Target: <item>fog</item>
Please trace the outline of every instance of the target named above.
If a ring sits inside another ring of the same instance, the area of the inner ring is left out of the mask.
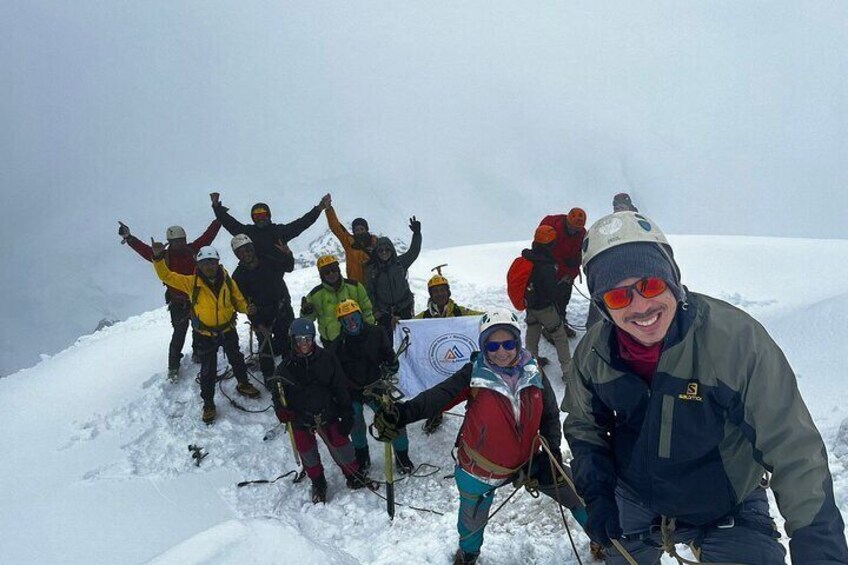
[[[0,171],[4,320],[0,345],[0,375],[36,362],[39,353],[55,353],[105,318],[121,318],[162,305],[162,291],[151,268],[118,240],[117,220],[125,221],[140,238],[163,238],[166,226],[179,223],[196,238],[212,218],[207,193],[217,189],[235,217],[247,222],[251,203],[268,201],[276,221],[288,221],[304,213],[329,191],[343,220],[365,215],[374,230],[408,239],[407,218],[414,213],[422,220],[425,248],[529,238],[540,216],[582,205],[592,220],[609,211],[613,193],[629,190],[638,206],[671,233],[848,238],[848,3],[842,1],[560,2],[174,2],[49,2],[6,0],[0,4]],[[327,228],[323,217],[295,243],[301,248]],[[215,245],[228,249],[229,237],[223,232]],[[229,252],[224,265],[236,266]]]

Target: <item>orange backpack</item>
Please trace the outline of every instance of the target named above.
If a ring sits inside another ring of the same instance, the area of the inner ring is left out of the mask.
[[[533,262],[521,256],[514,260],[509,269],[507,275],[507,289],[510,300],[515,309],[522,311],[526,310],[525,294],[530,281],[534,266]]]

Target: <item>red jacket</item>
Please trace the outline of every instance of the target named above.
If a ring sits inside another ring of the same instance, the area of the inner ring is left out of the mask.
[[[539,447],[533,445],[535,435],[542,434],[553,449],[559,449],[561,438],[559,411],[554,391],[528,353],[526,363],[522,364],[517,393],[513,393],[503,379],[487,367],[479,355],[448,379],[399,406],[403,425],[430,417],[455,404],[467,400],[466,412],[458,441],[458,461],[462,468],[478,477],[499,479],[510,476],[527,463],[533,451],[538,451]]]
[[[587,231],[582,227],[570,234],[566,227],[566,214],[545,216],[539,224],[553,227],[558,235],[551,253],[557,262],[557,278],[561,279],[566,276],[576,280],[579,274],[579,270],[582,259],[582,243]]]
[[[202,235],[194,241],[187,244],[187,248],[180,252],[174,252],[169,249],[165,253],[165,263],[171,271],[184,275],[194,275],[196,265],[195,257],[200,248],[211,245],[221,227],[221,224],[216,218]],[[152,262],[152,251],[151,247],[134,236],[130,235],[127,239],[129,246],[145,259]],[[167,285],[166,301],[188,301],[190,297],[185,293]]]

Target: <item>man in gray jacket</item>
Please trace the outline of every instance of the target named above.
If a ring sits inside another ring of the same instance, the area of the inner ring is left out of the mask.
[[[562,409],[568,413],[563,429],[573,454],[572,466],[578,490],[585,500],[589,516],[585,529],[594,540],[608,547],[615,538],[639,564],[658,564],[664,546],[670,549],[674,543],[690,544],[699,560],[767,565],[784,562],[785,552],[770,514],[766,494],[767,472],[789,535],[792,561],[798,564],[848,564],[843,520],[835,503],[825,447],[798,390],[795,375],[782,352],[759,323],[744,312],[720,300],[687,291],[682,285],[673,252],[661,230],[647,217],[630,211],[611,214],[594,223],[584,241],[583,263],[591,296],[606,320],[592,327],[576,349]],[[616,549],[607,548],[607,564],[628,563]]]

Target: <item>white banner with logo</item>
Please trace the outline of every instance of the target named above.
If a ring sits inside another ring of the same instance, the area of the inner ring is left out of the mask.
[[[402,320],[398,323],[394,336],[394,344],[396,351],[405,336],[409,336],[409,347],[405,353],[400,356],[399,387],[408,399],[441,382],[453,374],[470,361],[471,353],[477,350],[479,316],[467,316],[447,318]]]

